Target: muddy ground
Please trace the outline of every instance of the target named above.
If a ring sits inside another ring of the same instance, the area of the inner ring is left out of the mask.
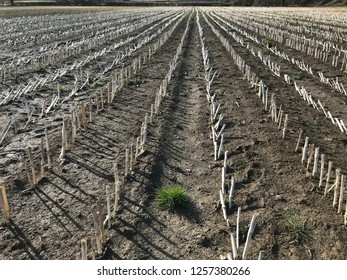
[[[288,132],[285,139],[255,93],[234,64],[230,56],[202,17],[199,18],[204,31],[212,68],[218,72],[211,88],[220,102],[226,128],[224,134],[225,148],[229,153],[227,177],[235,176],[236,184],[233,205],[228,212],[230,227],[224,220],[219,200],[222,160],[215,161],[210,128],[210,108],[207,100],[201,49],[195,11],[192,16],[180,59],[168,88],[168,96],[162,103],[160,113],[148,129],[148,142],[131,175],[126,177],[121,187],[120,207],[110,229],[106,229],[106,245],[104,253],[96,257],[104,259],[219,259],[231,251],[230,233],[235,231],[237,208],[241,206],[240,235],[240,256],[242,252],[249,223],[254,212],[259,215],[248,258],[257,259],[260,251],[265,251],[265,259],[347,259],[347,235],[342,216],[332,206],[331,193],[325,198],[316,178],[306,175],[306,165],[301,164],[301,154],[294,151],[300,129],[323,149],[326,155],[344,170],[346,138],[314,109],[310,107],[281,79],[272,75],[259,61],[253,59],[246,49],[238,48],[238,52],[265,81],[289,114]],[[113,186],[113,163],[117,161],[123,174],[124,151],[131,140],[137,137],[145,114],[149,112],[157,91],[167,72],[183,32],[175,32],[170,38],[136,76],[136,84],[126,86],[118,93],[112,104],[99,113],[70,147],[62,164],[56,164],[45,175],[34,189],[27,191],[28,183],[24,171],[18,167],[18,160],[11,149],[22,136],[17,135],[2,148],[1,180],[6,184],[11,213],[11,223],[0,225],[0,259],[75,259],[80,252],[80,241],[84,238],[92,238],[94,233],[91,208],[99,198],[105,211],[105,185]],[[172,212],[160,209],[155,202],[155,191],[159,188],[178,184],[183,186],[190,197],[190,202],[182,209]],[[291,233],[290,220],[297,216],[301,224],[305,224],[305,238],[298,238]],[[177,30],[184,30],[189,18],[187,14]],[[53,144],[58,152],[61,142],[58,134]],[[21,133],[34,135],[38,133],[33,130]],[[312,87],[321,88],[306,78]]]

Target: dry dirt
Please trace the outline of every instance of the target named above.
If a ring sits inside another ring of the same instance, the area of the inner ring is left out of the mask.
[[[191,20],[187,37],[184,43],[183,52],[168,89],[169,96],[162,102],[160,114],[149,127],[146,151],[139,159],[131,175],[124,181],[121,190],[120,208],[111,228],[106,230],[106,249],[101,259],[217,259],[231,251],[230,234],[235,228],[237,208],[241,206],[241,249],[244,244],[247,227],[254,213],[258,212],[259,216],[249,255],[249,259],[257,259],[260,250],[265,251],[265,259],[347,259],[347,235],[342,216],[332,208],[331,196],[324,197],[316,179],[306,175],[306,166],[300,163],[301,155],[294,152],[300,129],[321,147],[322,151],[340,167],[346,166],[346,138],[314,109],[310,107],[281,79],[274,76],[244,49],[237,48],[238,52],[261,78],[266,82],[289,113],[288,133],[284,139],[269,115],[222,45],[200,16],[213,69],[218,72],[212,87],[222,105],[225,126],[225,150],[229,151],[228,176],[235,176],[236,182],[234,204],[228,214],[231,224],[228,228],[223,218],[219,198],[223,161],[214,161],[210,124],[210,109],[207,101],[202,56],[195,14]],[[8,140],[0,152],[2,157],[0,174],[6,186],[12,215],[10,224],[0,224],[0,259],[75,259],[80,250],[80,239],[93,236],[93,222],[90,209],[99,197],[105,207],[105,185],[113,186],[113,162],[118,161],[123,166],[125,149],[131,139],[137,136],[144,116],[148,112],[181,38],[182,32],[176,32],[137,75],[138,84],[122,88],[111,105],[97,115],[68,151],[63,165],[55,165],[32,191],[26,191],[28,184],[25,174],[18,166],[15,147],[28,135],[34,136],[43,132],[31,127]],[[190,196],[190,203],[179,211],[171,212],[159,209],[155,202],[155,189],[176,184],[182,185]],[[310,238],[298,242],[291,233],[288,220],[295,216],[306,223]],[[58,132],[53,144],[57,158],[61,140]],[[187,15],[178,28],[183,31],[188,19]],[[304,77],[313,88],[323,87]],[[2,106],[0,114],[7,114]],[[62,121],[57,116],[52,122]]]

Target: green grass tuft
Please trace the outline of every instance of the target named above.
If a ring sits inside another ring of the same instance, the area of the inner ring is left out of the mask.
[[[176,185],[172,187],[162,188],[156,191],[156,202],[159,207],[168,210],[174,210],[179,208],[183,206],[189,201],[189,197],[183,187],[179,185]]]
[[[307,226],[306,221],[302,221],[298,216],[294,215],[293,215],[288,218],[287,219],[289,232],[290,234],[297,243],[300,244],[304,243],[313,239],[312,232]]]

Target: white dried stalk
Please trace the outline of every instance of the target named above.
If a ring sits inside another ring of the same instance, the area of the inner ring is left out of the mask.
[[[224,123],[220,131],[217,135],[216,140],[218,140],[221,136],[223,132],[225,129],[226,125]]]
[[[338,213],[340,214],[342,210],[343,202],[344,198],[345,186],[345,175],[341,175],[341,181],[340,192],[338,206]]]
[[[95,253],[96,243],[94,239],[91,239],[91,246],[92,260],[95,260]]]
[[[324,172],[325,164],[325,154],[321,154],[321,163],[320,174],[319,187],[322,187],[323,185]]]
[[[96,241],[97,249],[98,254],[101,254],[102,252],[101,233],[99,225],[98,216],[97,212],[95,208],[95,206],[93,206],[92,209],[92,214],[94,225],[95,237]]]
[[[315,149],[314,160],[314,164],[312,174],[312,175],[314,178],[316,174],[318,169],[319,153],[319,147]]]
[[[30,163],[32,175],[32,184],[35,185],[37,183],[36,174],[35,170],[33,157],[32,152],[32,148],[30,147],[28,147],[28,150]]]
[[[283,133],[282,137],[284,140],[286,132],[288,123],[288,114],[285,114],[285,117],[283,129]]]
[[[49,170],[52,166],[51,160],[50,147],[49,149],[48,133],[47,127],[45,124],[45,145],[46,149],[47,163]]]
[[[218,157],[218,160],[221,156],[223,152],[223,144],[224,140],[224,136],[222,133],[221,137],[220,142],[218,153],[217,159]]]
[[[236,260],[238,256],[237,251],[236,243],[235,238],[233,233],[231,233],[231,241],[232,249],[233,259]]]
[[[216,141],[213,141],[214,147],[214,160],[217,161],[218,159],[218,145]]]
[[[298,140],[297,143],[295,150],[295,152],[297,152],[299,148],[300,144],[303,131],[304,130],[300,129],[299,134]]]
[[[225,173],[226,171],[224,167],[222,167],[222,177],[221,190],[224,195],[225,193],[225,178],[226,174]]]
[[[137,137],[136,142],[135,155],[135,159],[136,161],[139,155],[140,141],[140,137]]]
[[[260,251],[259,253],[258,260],[263,260],[265,256],[265,252],[264,251]]]
[[[108,228],[110,229],[111,227],[111,204],[110,200],[111,196],[111,190],[109,186],[106,186],[106,195],[107,217]]]
[[[225,151],[224,156],[224,165],[223,165],[225,169],[226,172],[227,170],[227,163],[228,151]]]
[[[248,252],[250,247],[251,239],[255,229],[257,217],[258,217],[258,213],[255,213],[252,217],[251,223],[250,224],[247,236],[246,242],[243,253],[242,258],[244,260],[248,259],[247,258]]]
[[[306,137],[305,139],[305,143],[303,148],[302,151],[302,162],[303,164],[306,159],[308,144],[309,137]]]
[[[40,164],[41,166],[41,177],[43,177],[45,172],[44,167],[45,166],[44,147],[43,139],[41,138],[40,144],[41,160]]]
[[[101,203],[99,199],[98,198],[97,204],[97,208],[98,218],[99,226],[101,234],[101,241],[103,245],[105,242],[105,233],[103,223],[103,217]]]
[[[277,113],[277,109],[275,106],[275,123],[279,123],[279,119],[283,117],[280,116],[283,114],[282,111],[282,106],[281,104],[278,112],[278,115]]]
[[[236,244],[238,250],[240,244],[239,243],[239,226],[241,211],[241,207],[238,207],[237,215],[236,226]]]
[[[131,171],[133,170],[134,158],[134,145],[132,141],[130,148],[130,155],[129,170]]]
[[[333,205],[334,208],[337,204],[338,196],[338,191],[340,184],[341,171],[340,168],[337,168],[335,172],[336,172],[336,177],[334,187]]]
[[[229,196],[229,210],[231,209],[232,205],[232,199],[234,191],[235,186],[235,182],[234,175],[231,179],[230,185]]]
[[[0,198],[2,205],[3,211],[3,215],[5,223],[8,223],[10,219],[10,210],[7,197],[6,192],[5,186],[1,185],[0,186]]]
[[[283,106],[281,104],[279,115],[278,126],[278,130],[280,130],[282,121],[283,111],[281,107]]]
[[[126,149],[125,152],[125,176],[127,176],[129,172],[129,149]]]
[[[331,175],[333,162],[331,161],[329,161],[328,164],[328,170],[327,175],[325,188],[324,195],[325,197],[328,192],[329,184]]]
[[[87,241],[86,239],[82,239],[81,242],[81,259],[83,260],[87,260]]]
[[[224,197],[222,192],[220,189],[220,199],[222,208],[223,214],[224,219],[227,220],[226,206],[224,201]]]
[[[307,165],[306,169],[308,170],[312,160],[314,153],[314,144],[310,144],[309,146],[308,153],[309,156],[308,157]]]
[[[66,126],[65,118],[62,123],[62,145],[61,152],[59,156],[59,159],[62,161],[65,156],[67,144],[66,143],[66,133],[67,135]]]

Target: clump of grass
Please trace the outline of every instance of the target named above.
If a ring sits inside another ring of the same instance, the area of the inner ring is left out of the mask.
[[[267,38],[263,39],[263,43],[264,45],[269,47],[270,48],[274,47],[276,44],[276,43],[273,39],[266,37]]]
[[[100,87],[103,85],[100,81],[96,81],[90,85],[90,88],[93,89]]]
[[[291,215],[291,216],[287,218],[289,232],[290,234],[297,243],[300,244],[304,243],[313,239],[312,232],[307,226],[306,221],[302,221],[299,217],[295,215]]]
[[[303,76],[301,72],[299,71],[295,72],[293,75],[293,79],[296,80],[302,80],[303,78]]]
[[[120,71],[114,70],[110,73],[110,76],[111,78],[115,76],[120,73]]]
[[[141,84],[142,82],[142,80],[138,78],[133,78],[135,79],[128,79],[124,80],[124,84],[127,86],[137,86]]]
[[[71,89],[70,90],[69,86],[65,85],[58,85],[59,91],[63,93],[69,92]]]
[[[175,186],[158,189],[156,192],[156,202],[157,204],[160,208],[172,211],[182,207],[189,201],[189,197],[183,187],[179,185],[175,185]]]

